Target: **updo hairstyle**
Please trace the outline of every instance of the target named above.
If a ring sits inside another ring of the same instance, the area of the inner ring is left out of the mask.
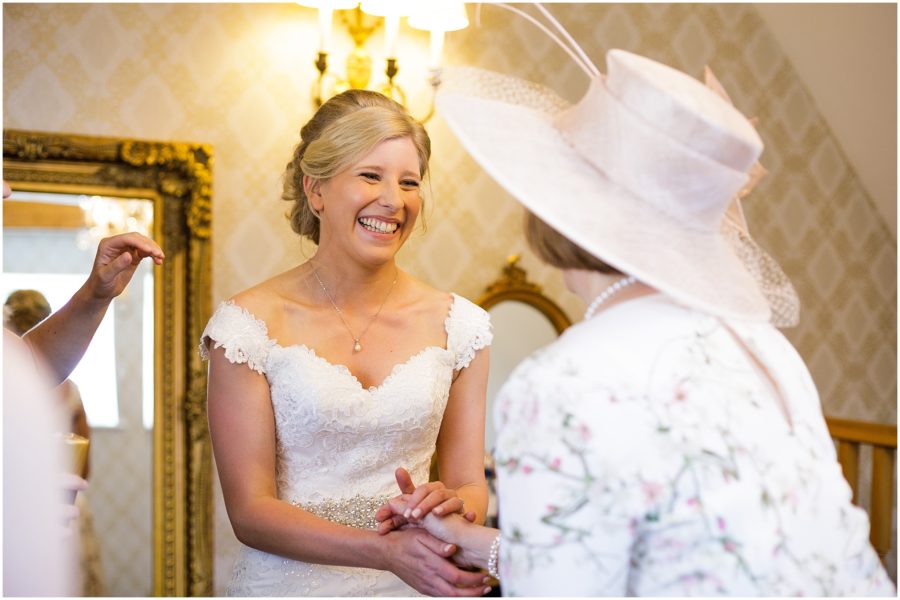
[[[379,93],[366,90],[351,89],[333,97],[323,104],[301,130],[301,141],[296,147],[284,175],[283,200],[293,203],[288,215],[293,231],[318,244],[320,229],[318,216],[311,208],[303,186],[303,175],[324,181],[349,168],[379,144],[387,140],[410,137],[418,153],[420,177],[426,177],[431,149],[429,137],[423,126],[410,115],[403,106]]]
[[[4,304],[4,325],[17,335],[21,336],[51,314],[51,309],[47,300],[38,290],[23,289],[15,291],[10,294]]]

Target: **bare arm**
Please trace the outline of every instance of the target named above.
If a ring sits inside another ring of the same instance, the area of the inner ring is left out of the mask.
[[[410,494],[406,518],[414,522],[428,514],[444,515],[456,512],[464,513],[470,521],[481,523],[485,521],[488,499],[487,485],[484,475],[484,430],[486,389],[489,366],[489,350],[485,348],[478,352],[470,364],[460,372],[451,387],[437,442],[437,458],[440,481],[423,483],[416,487],[404,469],[399,469],[397,476],[401,491]],[[402,522],[394,521],[379,530],[383,533]]]
[[[454,549],[421,530],[398,531],[387,536],[330,522],[279,499],[276,490],[276,430],[267,379],[244,365],[230,363],[225,357],[224,349],[211,350],[208,397],[209,425],[227,511],[236,535],[242,543],[266,552],[313,563],[373,568],[391,571],[419,591],[440,596],[479,596],[484,592],[482,575],[461,571],[445,559]],[[454,585],[475,586],[458,588]]]
[[[395,514],[386,503],[375,515],[380,524],[378,531],[384,534],[401,527],[409,522],[415,523],[429,514],[442,515],[460,512],[470,521],[481,524],[485,520],[488,501],[487,485],[484,475],[484,443],[486,387],[489,368],[489,349],[483,348],[466,368],[461,371],[452,385],[437,441],[437,453],[438,469],[441,480],[416,484],[405,469],[399,467],[395,473],[401,493],[406,495],[404,501],[405,513]]]
[[[456,494],[463,500],[466,512],[475,512],[474,522],[481,524],[485,521],[488,502],[488,491],[484,473],[484,442],[486,394],[489,369],[489,348],[485,347],[477,352],[470,364],[460,372],[452,385],[437,441],[438,470],[442,481],[447,487],[456,490]],[[429,505],[420,506],[423,515],[430,511]]]
[[[457,550],[452,559],[458,564],[465,567],[472,567],[487,570],[491,546],[495,538],[500,534],[500,530],[472,523],[457,514],[448,515],[443,518],[428,514],[422,521],[422,526],[433,535],[456,546]]]
[[[66,379],[81,359],[112,300],[122,292],[131,279],[140,261],[150,256],[157,265],[162,264],[164,257],[162,250],[153,240],[137,233],[126,233],[101,240],[90,275],[85,283],[65,305],[22,337],[34,352],[42,356],[51,370],[56,383],[60,383]]]

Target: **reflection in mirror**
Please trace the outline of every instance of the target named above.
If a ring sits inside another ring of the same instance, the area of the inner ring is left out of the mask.
[[[82,513],[78,535],[82,557],[80,573],[82,595],[149,595],[152,591],[152,553],[151,473],[154,388],[153,315],[153,270],[148,261],[142,261],[129,286],[112,304],[80,363],[60,392],[68,410],[72,431],[90,438],[88,489],[77,498]],[[77,291],[89,274],[100,238],[125,230],[152,231],[153,201],[148,199],[126,199],[68,194],[16,192],[4,202],[3,271],[0,296],[5,301],[14,290],[36,290],[46,298],[52,311],[58,310]],[[82,410],[86,414],[87,428],[77,422]],[[110,226],[99,228],[100,220]]]
[[[95,249],[77,249],[90,235],[72,232],[85,227],[85,207],[98,236],[111,233],[101,225],[152,212],[153,220],[147,230],[167,255],[162,266],[150,268],[149,263],[113,305],[110,337],[115,359],[102,359],[102,371],[115,373],[113,392],[81,390],[89,402],[116,394],[105,417],[95,408],[90,409],[96,432],[91,490],[96,497],[106,475],[116,505],[104,510],[103,535],[114,535],[123,540],[102,549],[109,595],[208,596],[212,594],[211,485],[211,454],[205,415],[206,370],[196,350],[196,341],[210,316],[212,148],[206,144],[154,141],[3,129],[3,173],[19,202],[4,201],[5,237],[9,244],[21,242],[17,248],[6,247],[5,261],[46,258],[59,276],[62,262],[79,262],[84,270],[76,275],[82,282]],[[50,235],[45,243],[53,245],[47,251],[34,251],[27,236],[48,235],[48,219],[65,223],[70,233]],[[133,569],[135,579],[119,588],[117,580]],[[7,261],[5,270],[26,270]],[[141,524],[131,523],[131,514],[141,515]],[[95,508],[97,530],[101,529],[99,509]],[[152,362],[130,357],[152,356]],[[131,341],[127,350],[121,340]]]

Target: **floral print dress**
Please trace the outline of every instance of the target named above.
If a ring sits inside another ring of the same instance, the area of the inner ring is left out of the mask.
[[[621,303],[567,330],[559,339],[522,362],[499,393],[496,407],[499,516],[502,538],[500,566],[504,595],[749,595],[895,595],[895,589],[868,541],[869,525],[866,513],[851,504],[851,492],[841,473],[812,379],[796,351],[777,330],[766,324],[727,321],[679,306],[660,294]],[[782,411],[773,380],[786,400],[789,420]],[[741,344],[748,348],[772,378],[766,378]]]

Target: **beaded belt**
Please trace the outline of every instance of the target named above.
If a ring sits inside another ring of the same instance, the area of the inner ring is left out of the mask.
[[[332,522],[356,528],[373,530],[377,529],[378,523],[375,518],[376,511],[389,500],[391,496],[370,497],[358,495],[347,499],[339,500],[328,500],[312,503],[303,503],[296,501],[290,503],[321,518]]]

